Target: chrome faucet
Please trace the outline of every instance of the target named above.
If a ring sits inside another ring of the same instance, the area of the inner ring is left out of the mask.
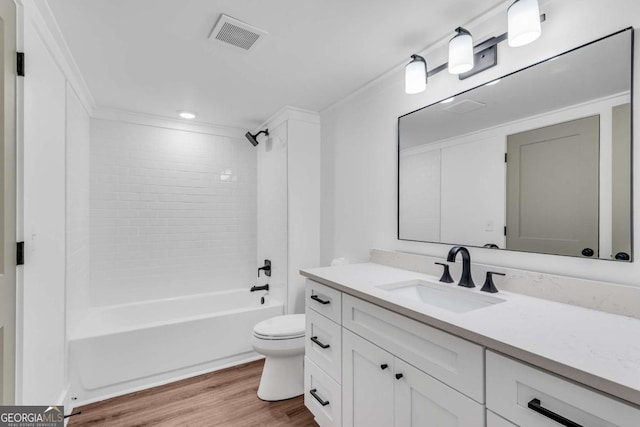
[[[461,286],[469,288],[474,288],[475,286],[471,274],[471,265],[470,254],[467,248],[460,246],[455,246],[450,249],[447,258],[447,262],[455,262],[456,257],[459,251],[462,255],[463,264],[462,273],[458,286]]]

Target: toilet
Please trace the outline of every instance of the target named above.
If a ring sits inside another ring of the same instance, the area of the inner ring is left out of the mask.
[[[265,362],[257,395],[261,399],[267,401],[275,401],[289,399],[303,394],[304,375],[303,370],[303,362],[305,343],[304,339],[305,333],[305,314],[295,314],[274,317],[263,321],[255,325],[251,339],[252,346],[256,352],[265,356]]]

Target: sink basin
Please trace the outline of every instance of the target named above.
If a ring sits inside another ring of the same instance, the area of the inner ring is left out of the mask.
[[[420,280],[413,280],[404,282],[395,283],[379,286],[379,288],[389,292],[397,296],[424,304],[433,306],[453,312],[458,313],[464,313],[503,302],[505,300],[489,295],[479,294],[466,289],[460,289],[453,284],[447,285]]]

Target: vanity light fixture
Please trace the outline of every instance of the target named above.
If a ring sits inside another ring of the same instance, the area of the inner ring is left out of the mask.
[[[190,120],[195,118],[198,115],[196,114],[191,112],[185,111],[178,111],[178,113],[181,118]]]
[[[462,27],[455,28],[457,34],[449,41],[448,71],[452,74],[456,74],[456,75],[468,72],[474,68],[474,51],[473,40],[470,32]]]
[[[517,47],[524,46],[534,41],[540,37],[541,33],[541,24],[538,0],[516,0],[509,8],[507,13],[508,17],[508,45],[511,47]]]
[[[541,23],[546,21],[546,14],[539,14],[538,0],[516,0],[508,10],[508,31],[498,36],[490,38],[475,46],[470,32],[464,28],[460,27],[456,28],[456,35],[449,41],[449,61],[428,71],[426,59],[418,54],[411,55],[411,60],[405,68],[405,93],[410,94],[422,93],[426,88],[427,79],[446,69],[453,74],[457,74],[459,79],[463,80],[492,67],[497,65],[497,45],[507,39],[510,47],[523,46],[536,40],[541,34]],[[491,85],[499,83],[500,78],[486,84]]]
[[[422,56],[413,54],[411,57],[411,61],[405,66],[405,92],[408,94],[414,94],[423,92],[426,88],[427,80],[427,66],[426,61]]]

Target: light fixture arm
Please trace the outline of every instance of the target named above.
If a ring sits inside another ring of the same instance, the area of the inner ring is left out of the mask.
[[[471,35],[471,33],[469,31],[462,27],[459,27],[454,30],[458,35],[460,34]]]
[[[264,133],[267,136],[269,136],[269,132],[268,129],[264,129],[266,130],[262,130],[256,133],[255,135],[251,134],[253,137],[257,139],[258,136]]]
[[[493,47],[504,41],[508,39],[508,33],[506,32],[498,36],[493,37],[485,41],[474,46],[474,55],[485,50]],[[448,62],[446,62],[438,66],[427,72],[427,77],[430,78],[443,71],[448,68]],[[461,27],[457,27],[455,31],[459,33],[470,34],[467,30]],[[546,14],[540,14],[540,22],[542,23],[546,21]],[[412,55],[412,59],[413,57],[416,55]]]

